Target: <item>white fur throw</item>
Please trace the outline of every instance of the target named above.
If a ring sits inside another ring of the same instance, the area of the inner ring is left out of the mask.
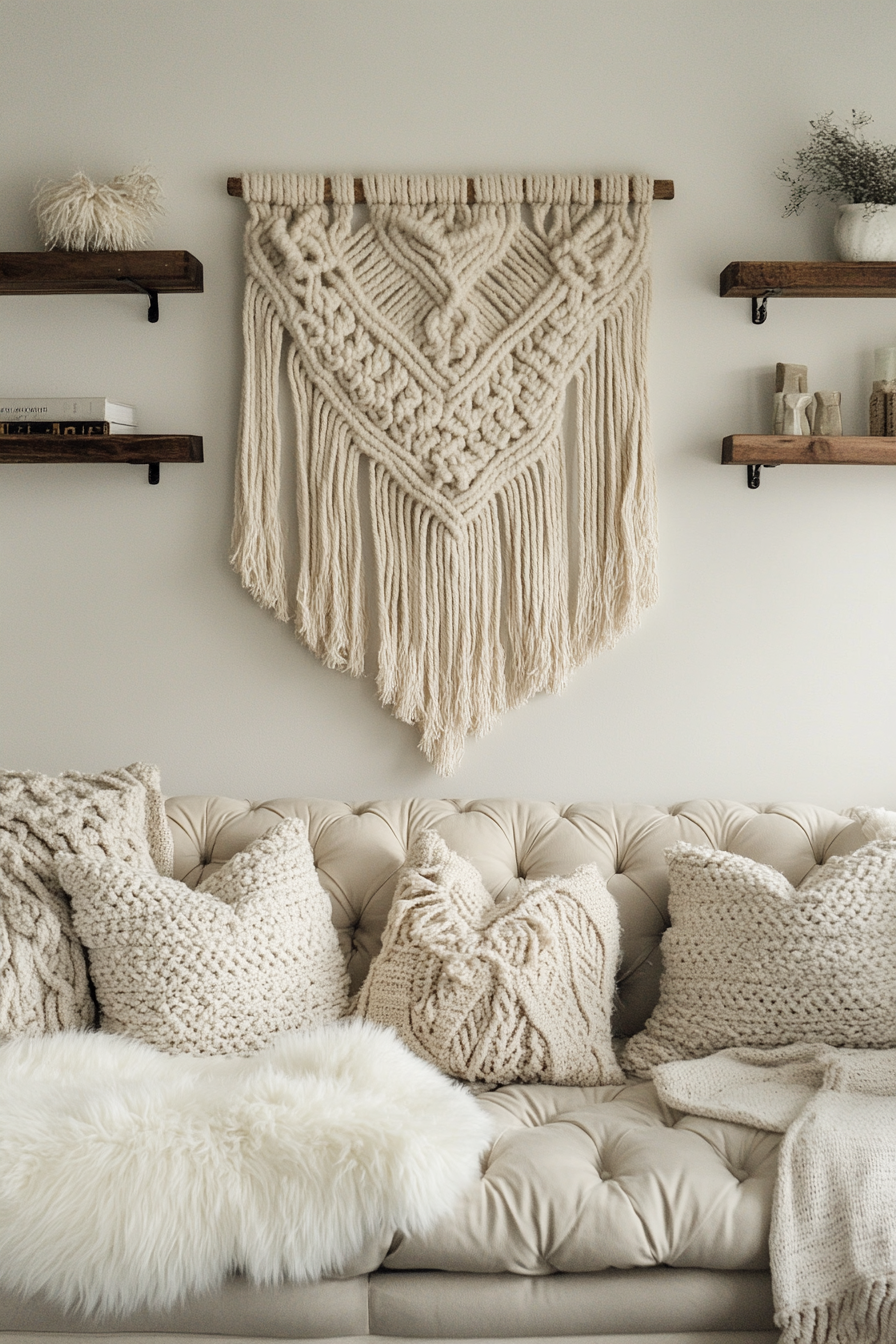
[[[579,867],[572,875],[528,883],[512,898],[496,904],[473,865],[450,850],[436,831],[425,831],[417,838],[399,881],[383,937],[382,951],[374,961],[358,998],[357,1012],[394,1028],[412,1049],[457,1078],[494,1084],[533,1082],[588,1086],[624,1081],[611,1046],[610,1019],[619,949],[618,908],[594,865]]]
[[[75,928],[89,952],[91,974],[100,1004],[104,1029],[137,1037],[164,1050],[200,1054],[249,1053],[267,1044],[279,1031],[308,1027],[337,1019],[347,1011],[347,972],[332,919],[330,901],[318,880],[304,823],[288,818],[234,857],[193,890],[181,882],[112,862],[73,857],[59,864],[62,878],[71,896]]]
[[[59,880],[58,859],[75,853],[96,859],[115,858],[128,870],[172,871],[173,847],[160,791],[158,770],[139,763],[123,769],[92,775],[68,772],[56,778],[32,772],[0,772],[0,1037],[62,1030],[92,1025],[94,1013],[82,947],[73,929],[69,904]]]
[[[837,1046],[877,1049],[896,1046],[896,840],[876,840],[847,856],[832,858],[795,889],[780,872],[739,855],[679,843],[667,852],[671,884],[669,903],[671,926],[662,939],[663,975],[659,1002],[644,1029],[630,1040],[623,1055],[623,1067],[648,1076],[652,1067],[672,1060],[694,1058],[739,1045],[773,1047],[812,1041]]]
[[[464,1188],[479,1177],[479,1159],[491,1137],[491,1121],[473,1097],[411,1054],[387,1031],[356,1021],[281,1036],[270,1048],[247,1059],[171,1057],[141,1043],[99,1033],[69,1033],[0,1047],[0,1288],[23,1294],[43,1293],[64,1306],[124,1312],[143,1306],[167,1308],[188,1293],[210,1292],[235,1268],[261,1283],[314,1279],[334,1273],[386,1231],[425,1232],[449,1211]]]

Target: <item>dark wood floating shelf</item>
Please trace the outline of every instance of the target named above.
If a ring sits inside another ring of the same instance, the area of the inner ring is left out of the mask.
[[[873,436],[856,437],[846,436],[831,437],[768,435],[732,435],[724,438],[721,458],[722,464],[747,466],[749,487],[758,488],[761,466],[776,466],[781,464],[858,465],[896,465],[896,438]]]
[[[896,297],[896,262],[763,262],[735,261],[727,265],[720,275],[720,297],[760,297],[772,291],[776,292],[775,296],[799,298],[820,297]]]
[[[158,322],[158,293],[203,293],[203,267],[196,257],[184,251],[72,252],[52,250],[44,252],[0,252],[0,295],[143,293],[149,298],[149,321]]]
[[[722,463],[741,465],[815,464],[896,465],[896,438],[875,436],[857,437],[840,436],[831,437],[770,435],[731,435],[723,440]]]
[[[166,435],[132,434],[83,436],[49,435],[16,435],[0,434],[0,463],[129,463],[149,466],[150,484],[158,484],[160,463],[198,463],[204,461],[202,436],[192,435]]]
[[[765,322],[767,315],[767,301],[773,297],[809,298],[814,297],[873,297],[896,298],[896,262],[757,262],[737,261],[728,264],[720,275],[720,297],[751,298],[752,322],[757,325]]]
[[[0,294],[88,294],[121,292],[123,281],[129,280],[159,292],[203,293],[203,267],[196,257],[185,251],[72,252],[52,250],[44,252],[0,252]]]

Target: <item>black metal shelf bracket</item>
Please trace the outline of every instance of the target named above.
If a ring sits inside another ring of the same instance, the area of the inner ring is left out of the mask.
[[[160,463],[148,463],[148,483],[151,485],[158,485],[160,480]]]
[[[747,480],[748,488],[753,489],[758,489],[760,484],[760,473],[763,465],[764,465],[766,470],[774,469],[779,464],[775,463],[765,463],[765,464],[747,464]]]
[[[159,322],[159,313],[158,292],[129,277],[118,277],[120,283],[131,286],[135,290],[146,295],[149,301],[148,310],[148,322],[153,323]]]
[[[759,325],[764,323],[767,318],[767,300],[771,297],[779,296],[783,291],[780,287],[767,289],[761,296],[753,296],[751,302],[751,314],[753,324]]]

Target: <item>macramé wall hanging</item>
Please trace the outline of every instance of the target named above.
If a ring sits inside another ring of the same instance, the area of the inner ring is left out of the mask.
[[[646,177],[591,176],[484,176],[473,179],[472,204],[463,177],[374,175],[362,179],[370,219],[353,230],[354,182],[349,176],[332,176],[327,204],[324,176],[246,174],[240,190],[248,205],[244,323],[245,356],[232,561],[246,588],[281,620],[293,619],[300,637],[327,666],[362,675],[368,637],[358,462],[367,457],[379,641],[377,685],[380,701],[421,732],[421,748],[438,771],[448,775],[461,761],[465,735],[486,733],[500,715],[538,692],[561,690],[571,671],[631,629],[657,594],[655,500],[645,369],[650,283],[648,256],[653,181]],[[277,411],[283,341],[297,436],[298,570],[290,577],[280,512],[281,442]],[[575,392],[575,448],[568,473],[562,419],[571,382]]]

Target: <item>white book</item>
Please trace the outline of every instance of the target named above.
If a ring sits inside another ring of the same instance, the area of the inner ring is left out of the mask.
[[[53,398],[21,398],[7,397],[0,399],[0,421],[106,421],[122,425],[136,425],[135,407],[113,403],[102,397]]]

